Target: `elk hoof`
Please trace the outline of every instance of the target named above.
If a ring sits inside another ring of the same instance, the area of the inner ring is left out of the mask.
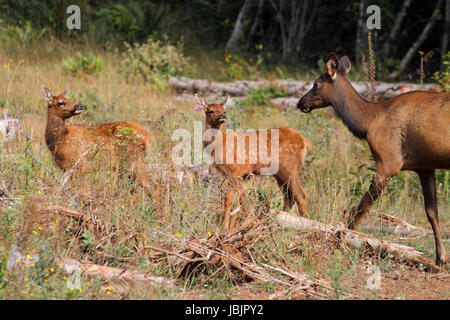
[[[436,265],[440,268],[442,272],[446,271],[447,257],[445,256],[441,256],[443,257],[437,257],[436,260]]]

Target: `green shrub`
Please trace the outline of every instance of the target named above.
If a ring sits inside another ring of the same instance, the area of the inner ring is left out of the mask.
[[[62,60],[63,67],[67,70],[71,71],[71,72],[79,74],[83,73],[90,74],[96,74],[103,70],[104,66],[101,59],[97,56],[92,53],[88,53],[84,55],[78,51],[76,57],[71,57],[67,59]]]
[[[123,55],[124,58],[122,66],[128,81],[134,77],[146,83],[149,83],[158,88],[164,88],[167,80],[171,77],[186,75],[190,69],[190,58],[183,55],[183,42],[179,41],[176,45],[169,44],[166,36],[163,41],[159,40],[154,40],[150,38],[144,44],[136,44],[131,45],[127,43],[125,45],[127,49]]]
[[[3,22],[0,18],[0,41],[5,44],[9,46],[26,45],[31,43],[37,40],[41,39],[46,32],[46,28],[43,28],[40,30],[35,29],[30,21],[26,21],[23,26],[14,25],[6,27],[1,26]]]
[[[450,50],[445,56],[443,59],[444,68],[445,69],[441,72],[438,71],[434,73],[433,78],[437,83],[442,91],[445,92],[450,92]]]
[[[242,79],[247,79],[251,80],[259,78],[260,73],[260,68],[263,62],[262,56],[258,54],[256,61],[252,59],[248,60],[245,59],[236,55],[226,54],[224,60],[224,68],[222,69],[222,73],[219,79],[221,81],[234,81]]]

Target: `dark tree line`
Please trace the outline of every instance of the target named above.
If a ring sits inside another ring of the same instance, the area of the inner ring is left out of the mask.
[[[90,0],[0,0],[0,13],[1,25],[20,25],[30,20],[35,29],[46,28],[52,35],[61,39],[70,38],[75,39],[89,36],[99,43],[142,42],[150,36],[157,37],[167,34],[173,40],[184,38],[186,50],[193,51],[200,49],[216,52],[232,52],[250,56],[258,49],[268,53],[274,63],[300,64],[314,67],[319,59],[331,50],[348,55],[356,64],[360,63],[363,54],[367,55],[367,29],[365,25],[367,6],[375,4],[381,8],[381,29],[373,31],[374,47],[384,69],[393,77],[401,75],[404,70],[414,73],[418,66],[418,50],[425,52],[433,51],[432,65],[435,69],[441,62],[441,58],[448,50],[450,23],[450,0],[423,1],[417,0],[346,0],[342,1],[326,0],[193,0],[189,1],[175,0],[134,1]],[[82,30],[69,32],[65,26],[65,9],[72,4],[80,5],[82,13]]]

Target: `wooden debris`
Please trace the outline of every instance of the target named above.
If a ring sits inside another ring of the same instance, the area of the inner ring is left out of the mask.
[[[60,258],[59,261],[66,272],[70,274],[74,272],[74,270],[78,269],[88,277],[99,277],[105,280],[109,281],[122,280],[134,282],[144,282],[152,285],[170,287],[174,286],[174,280],[163,277],[156,277],[149,274],[130,269],[125,269],[109,267],[85,262],[80,262],[79,260],[68,258]]]
[[[168,83],[169,87],[177,91],[183,91],[192,93],[199,92],[203,93],[212,92],[219,92],[223,94],[227,94],[233,96],[244,96],[248,94],[249,89],[257,89],[261,87],[271,87],[284,92],[288,95],[292,96],[300,95],[303,91],[307,92],[303,88],[307,82],[300,81],[282,80],[271,81],[263,80],[252,81],[240,80],[233,82],[214,82],[206,80],[192,79],[184,77],[178,78],[171,78]]]
[[[77,221],[81,224],[86,226],[93,234],[99,234],[97,233],[105,234],[108,229],[104,223],[99,219],[94,216],[87,215],[77,210],[69,208],[59,205],[51,205],[39,204],[34,206],[32,210],[37,212],[41,214],[57,214],[69,217]]]
[[[208,239],[196,239],[190,240],[180,239],[159,231],[158,235],[164,235],[175,241],[171,249],[167,249],[154,246],[148,246],[142,249],[151,249],[160,253],[158,257],[165,256],[172,270],[180,276],[187,276],[194,270],[199,271],[207,269],[200,266],[204,265],[215,266],[218,270],[225,268],[232,273],[237,271],[242,275],[241,280],[248,279],[276,284],[288,289],[284,292],[288,292],[294,287],[306,295],[318,298],[326,298],[326,293],[331,292],[331,288],[323,280],[311,279],[305,273],[287,271],[281,268],[263,264],[259,265],[254,259],[250,251],[256,243],[271,235],[268,225],[263,225],[263,221],[257,221],[254,217],[245,221],[238,228],[226,233],[214,234]],[[284,276],[280,278],[273,275],[274,271]]]
[[[262,80],[252,81],[240,80],[233,82],[217,82],[199,79],[192,79],[184,77],[178,78],[171,78],[168,84],[173,90],[192,93],[199,92],[204,94],[210,92],[219,92],[224,95],[239,96],[247,96],[249,89],[257,89],[263,87],[273,88],[285,92],[287,96],[299,98],[312,88],[313,82],[307,82],[299,80],[278,80],[272,81]],[[426,90],[437,91],[436,85],[430,84],[425,84],[421,85],[409,83],[390,83],[378,82],[376,85],[376,95],[382,99],[387,99],[406,92],[417,90]],[[367,89],[367,87],[364,82],[351,82],[358,93],[364,95]]]
[[[367,225],[361,226],[361,229],[365,230],[382,232],[383,233],[389,233],[403,237],[415,237],[433,234],[431,231],[412,225],[405,221],[397,217],[380,212],[376,212],[382,219],[382,223],[378,225]]]
[[[301,231],[316,231],[324,233],[328,235],[332,235],[350,247],[364,250],[369,253],[376,255],[385,254],[405,263],[423,268],[435,272],[439,272],[440,268],[430,259],[425,257],[418,251],[411,247],[388,241],[378,239],[374,237],[355,231],[347,229],[343,225],[337,226],[330,225],[320,222],[311,220],[303,217],[295,216],[285,212],[276,210],[276,220],[284,227],[290,228]]]

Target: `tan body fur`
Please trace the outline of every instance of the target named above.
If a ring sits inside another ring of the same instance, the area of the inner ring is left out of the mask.
[[[153,138],[150,132],[135,122],[127,121],[92,126],[76,125],[65,125],[65,120],[81,112],[82,106],[67,99],[64,94],[57,96],[52,96],[48,89],[44,88],[44,96],[48,103],[47,123],[45,134],[46,143],[58,167],[65,171],[77,165],[76,171],[81,174],[86,168],[86,162],[91,161],[98,154],[106,161],[109,168],[102,167],[102,169],[116,169],[124,163],[131,169],[131,175],[146,191],[150,195],[155,195],[155,185],[151,188],[150,179],[145,170],[145,150]]]
[[[247,191],[245,183],[246,179],[253,175],[257,176],[261,174],[261,169],[265,167],[270,167],[272,163],[264,164],[263,165],[258,153],[256,156],[256,163],[251,165],[249,159],[250,157],[249,150],[260,150],[256,147],[250,148],[250,137],[242,132],[232,132],[227,134],[223,133],[223,163],[213,163],[217,170],[227,177],[229,181],[229,185],[226,191],[225,197],[224,216],[224,228],[229,229],[234,227],[238,218],[237,213],[230,218],[231,205],[237,190],[241,192],[239,199],[243,207],[244,214],[248,208]],[[300,183],[299,176],[300,170],[302,169],[307,152],[311,147],[309,140],[301,134],[294,130],[289,128],[279,128],[278,131],[279,154],[278,171],[274,176],[284,196],[284,210],[290,210],[296,202],[297,203],[300,214],[305,215],[307,209],[308,197]],[[204,108],[206,116],[206,121],[205,130],[211,129],[215,129],[219,130],[221,125],[226,117],[226,104],[227,100],[219,104],[208,104],[201,96],[196,95],[199,102]],[[260,139],[264,137],[270,157],[271,143],[271,130],[267,130],[267,134],[262,136],[261,131],[256,131],[256,144],[260,147]],[[245,160],[243,164],[238,164],[238,149],[237,145],[239,140],[245,141]],[[230,147],[234,148],[233,153],[234,157],[232,161],[227,161],[227,152]],[[214,140],[208,142],[204,142],[204,148],[208,147]],[[211,156],[216,158],[216,153],[212,152]],[[233,139],[235,143],[231,143],[227,139]]]

